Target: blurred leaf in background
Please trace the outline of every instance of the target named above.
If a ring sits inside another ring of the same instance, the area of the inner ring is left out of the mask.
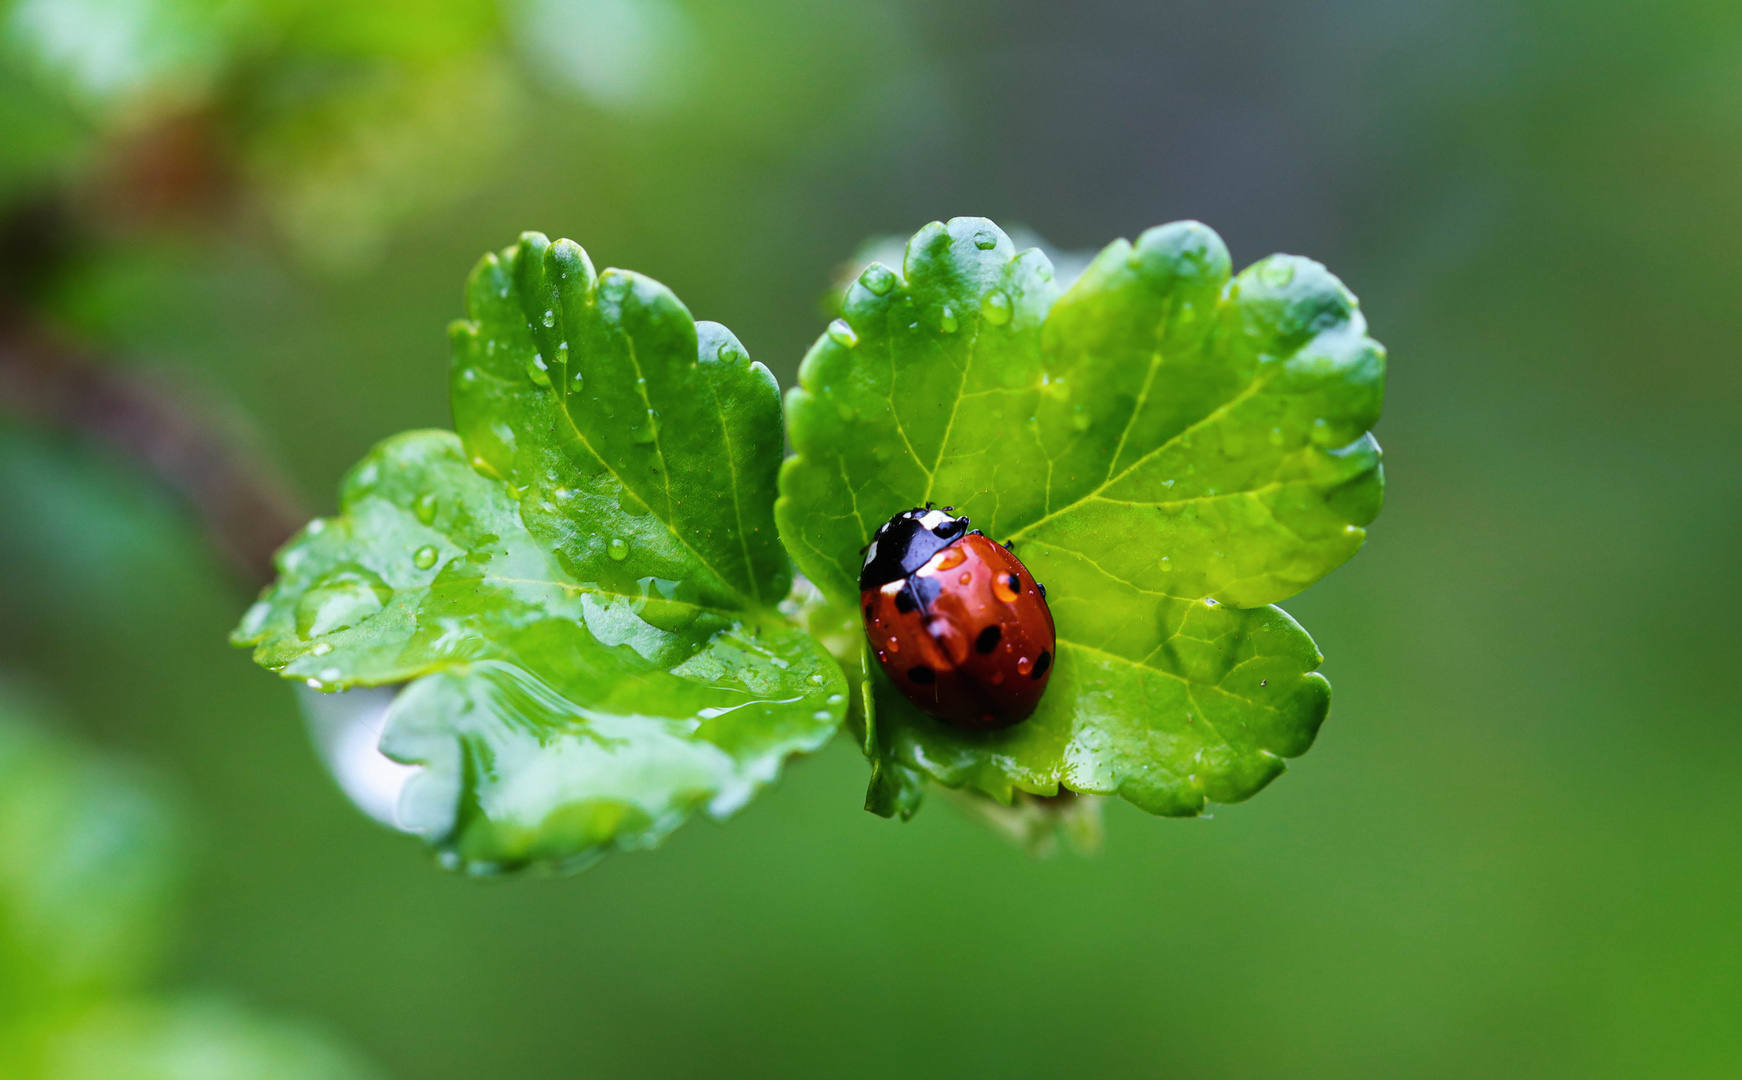
[[[355,1056],[307,1025],[266,1018],[217,997],[160,997],[142,993],[164,952],[170,911],[182,874],[182,826],[155,784],[131,771],[93,757],[47,729],[43,716],[7,684],[0,684],[0,1073],[14,1080],[361,1080],[377,1075]]]
[[[59,1003],[80,1004],[137,985],[159,962],[181,859],[179,825],[162,798],[127,770],[99,761],[48,735],[16,692],[0,683],[0,943],[0,1013],[13,1017]]]

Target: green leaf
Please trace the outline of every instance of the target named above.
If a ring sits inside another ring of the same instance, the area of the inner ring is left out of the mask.
[[[398,822],[436,842],[447,862],[479,873],[535,865],[578,868],[611,849],[653,846],[697,808],[724,818],[775,777],[787,755],[819,749],[847,711],[845,678],[828,651],[777,611],[791,584],[791,567],[777,540],[771,512],[782,445],[777,386],[722,326],[697,323],[665,287],[625,270],[596,274],[579,246],[529,233],[517,248],[484,258],[468,285],[468,320],[454,325],[453,406],[459,433],[410,432],[379,445],[344,481],[340,518],[314,523],[279,555],[280,576],[236,632],[263,665],[329,690],[410,682],[390,708],[380,747],[392,758],[424,766],[400,794]]]
[[[1315,261],[1274,255],[1230,279],[1230,256],[1214,232],[1194,222],[1163,226],[1106,248],[1063,296],[1039,250],[1018,251],[989,220],[965,218],[928,225],[909,242],[902,273],[872,265],[846,295],[841,319],[811,348],[788,400],[788,431],[797,455],[782,468],[777,519],[798,567],[837,603],[856,603],[859,549],[892,513],[931,501],[955,506],[994,539],[1009,541],[1048,591],[1060,638],[1054,676],[1037,714],[996,734],[964,733],[920,714],[877,671],[875,768],[906,767],[1010,801],[1014,792],[1119,794],[1152,813],[1183,815],[1253,795],[1309,747],[1328,709],[1329,685],[1314,670],[1322,659],[1305,631],[1272,604],[1310,585],[1358,550],[1383,495],[1379,448],[1367,431],[1381,411],[1384,360],[1347,288]]]

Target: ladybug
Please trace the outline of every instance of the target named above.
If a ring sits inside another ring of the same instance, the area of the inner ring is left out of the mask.
[[[859,584],[866,635],[886,675],[906,697],[927,714],[965,730],[991,730],[1016,725],[1034,712],[1049,682],[1056,646],[1055,628],[1044,591],[1012,551],[969,527],[970,518],[927,506],[899,513],[880,527],[865,550]]]

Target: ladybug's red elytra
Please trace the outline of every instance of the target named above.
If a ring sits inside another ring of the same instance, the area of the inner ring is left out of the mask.
[[[1034,713],[1050,679],[1056,647],[1055,629],[1044,591],[1012,551],[969,528],[970,519],[928,506],[899,513],[879,528],[867,547],[859,581],[866,635],[885,673],[906,697],[927,714],[966,730],[992,730],[1016,724]]]

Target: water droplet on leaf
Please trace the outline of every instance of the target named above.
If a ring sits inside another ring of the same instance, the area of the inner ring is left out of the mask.
[[[888,295],[896,281],[896,275],[886,267],[879,263],[873,263],[864,270],[860,276],[859,281],[869,291],[878,296]]]
[[[1275,288],[1284,288],[1292,282],[1295,271],[1292,261],[1281,258],[1272,258],[1261,264],[1258,270],[1258,277],[1265,284]]]
[[[554,310],[548,309],[543,314],[541,321],[544,328],[553,328],[556,321]]]
[[[1010,297],[1001,290],[992,290],[986,294],[982,301],[982,316],[993,325],[1004,325],[1011,319],[1012,305]]]
[[[435,494],[427,492],[417,497],[414,502],[413,507],[415,515],[420,522],[425,525],[430,525],[435,519],[439,505],[439,499]]]
[[[628,555],[628,543],[622,538],[612,538],[608,545],[608,553],[610,558],[615,561],[623,561]]]
[[[954,333],[958,327],[958,319],[952,308],[948,305],[943,305],[940,310],[938,318],[939,322],[939,330],[944,333]]]
[[[421,547],[414,553],[413,562],[416,567],[421,570],[427,570],[434,566],[439,556],[437,549],[432,545],[426,545]]]
[[[527,369],[529,376],[536,385],[547,388],[551,385],[546,364],[541,354],[535,352],[528,362]]]
[[[356,626],[380,611],[392,595],[391,589],[376,575],[365,569],[358,568],[340,573],[304,593],[297,605],[296,620],[299,635],[305,639],[312,639]]]
[[[838,344],[850,348],[858,344],[858,336],[849,324],[843,319],[835,319],[829,325],[827,331],[829,337]]]

